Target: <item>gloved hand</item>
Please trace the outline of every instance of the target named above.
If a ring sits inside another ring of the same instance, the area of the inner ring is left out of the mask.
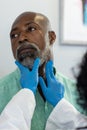
[[[47,87],[42,77],[39,78],[39,82],[42,89],[42,91],[47,101],[53,105],[54,107],[64,96],[64,86],[58,81],[54,75],[53,70],[53,62],[52,61],[48,61],[46,65],[45,71],[46,69],[46,73]]]
[[[40,62],[40,60],[38,57],[34,62],[33,68],[31,72],[27,67],[26,67],[21,64],[17,61],[15,62],[19,69],[20,69],[21,75],[20,81],[22,88],[27,88],[33,91],[34,95],[35,94],[37,87],[39,78],[38,77],[38,70]]]

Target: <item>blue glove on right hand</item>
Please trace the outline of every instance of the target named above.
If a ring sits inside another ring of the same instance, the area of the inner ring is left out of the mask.
[[[47,83],[47,87],[42,77],[39,78],[39,82],[42,89],[44,95],[47,101],[53,105],[54,107],[64,96],[64,87],[55,77],[53,71],[53,62],[52,61],[48,61],[48,63],[46,65],[46,70],[45,68],[46,72]]]
[[[33,68],[31,72],[27,67],[26,67],[21,64],[17,61],[15,62],[18,67],[19,68],[21,73],[21,77],[20,81],[22,88],[27,88],[33,91],[35,95],[35,93],[37,88],[38,82],[38,70],[40,62],[40,60],[38,57],[34,62]]]

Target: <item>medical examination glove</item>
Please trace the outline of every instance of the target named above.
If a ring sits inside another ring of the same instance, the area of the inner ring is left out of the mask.
[[[39,78],[39,82],[42,89],[42,91],[47,101],[54,106],[64,97],[64,87],[56,78],[53,72],[53,62],[52,61],[48,61],[46,65],[45,72],[46,70],[46,74],[47,86],[42,77]]]
[[[21,83],[22,88],[27,88],[33,91],[35,95],[35,93],[37,88],[39,78],[38,77],[38,70],[40,62],[40,60],[38,57],[34,62],[34,64],[32,69],[30,72],[29,68],[26,67],[21,64],[17,61],[15,62],[19,69],[21,73],[20,83]]]

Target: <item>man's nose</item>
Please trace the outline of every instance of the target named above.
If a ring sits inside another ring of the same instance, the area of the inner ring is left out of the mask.
[[[23,33],[21,33],[19,39],[19,44],[24,43],[22,42],[28,41],[27,36]]]

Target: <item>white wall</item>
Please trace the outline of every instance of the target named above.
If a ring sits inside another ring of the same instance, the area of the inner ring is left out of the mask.
[[[72,68],[76,64],[83,53],[85,52],[86,48],[85,46],[61,46],[59,43],[59,34],[58,30],[59,20],[59,10],[58,6],[59,0],[24,0],[0,0],[0,60],[1,58],[0,67],[0,77],[2,77],[11,72],[16,68],[16,66],[14,62],[14,60],[11,49],[10,42],[9,34],[11,26],[13,22],[16,17],[17,16],[21,13],[25,11],[34,11],[42,13],[46,15],[50,19],[52,27],[52,29],[56,32],[57,36],[57,37],[54,48],[54,57],[55,65],[58,71],[61,72],[66,75],[70,77],[72,77],[71,67]]]

